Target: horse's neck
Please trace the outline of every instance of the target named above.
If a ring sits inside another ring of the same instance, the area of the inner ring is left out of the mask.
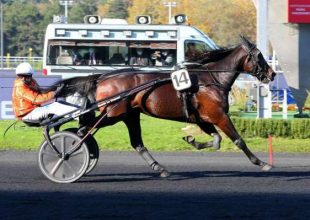
[[[213,63],[207,64],[208,69],[211,69],[211,73],[214,79],[216,79],[220,84],[225,85],[225,86],[230,88],[231,87],[242,70],[242,62],[243,62],[246,55],[244,51],[240,46],[235,49],[232,53],[223,59]],[[216,70],[213,73],[212,70]]]

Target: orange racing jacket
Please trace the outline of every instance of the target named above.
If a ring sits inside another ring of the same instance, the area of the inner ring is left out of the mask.
[[[14,82],[12,97],[13,110],[16,117],[16,118],[20,119],[24,116],[26,115],[41,104],[50,100],[54,97],[54,93],[53,91],[45,93],[41,93],[33,90],[24,82],[23,78],[18,77]],[[39,87],[36,81],[32,78],[30,83],[32,87],[35,87],[39,88]]]

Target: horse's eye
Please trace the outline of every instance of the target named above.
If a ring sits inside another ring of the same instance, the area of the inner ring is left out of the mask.
[[[264,59],[263,55],[260,53],[258,53],[257,57],[260,59]]]

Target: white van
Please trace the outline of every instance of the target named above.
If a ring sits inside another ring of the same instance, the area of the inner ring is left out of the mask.
[[[45,36],[43,60],[43,75],[60,75],[64,78],[91,74],[102,73],[116,69],[125,68],[132,66],[137,66],[143,69],[172,69],[175,64],[184,62],[187,58],[186,55],[189,47],[193,47],[197,50],[212,50],[217,48],[216,44],[205,34],[193,26],[183,24],[155,25],[149,24],[149,16],[141,16],[136,20],[147,21],[142,24],[129,25],[119,19],[101,19],[97,16],[86,16],[86,24],[74,24],[54,23],[48,25]],[[134,58],[142,51],[143,58],[148,62],[134,62]]]

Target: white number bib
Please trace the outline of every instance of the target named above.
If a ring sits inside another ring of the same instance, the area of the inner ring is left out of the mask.
[[[188,71],[186,69],[182,69],[171,73],[171,77],[173,84],[174,88],[179,91],[187,89],[191,87],[192,85],[189,75]]]

